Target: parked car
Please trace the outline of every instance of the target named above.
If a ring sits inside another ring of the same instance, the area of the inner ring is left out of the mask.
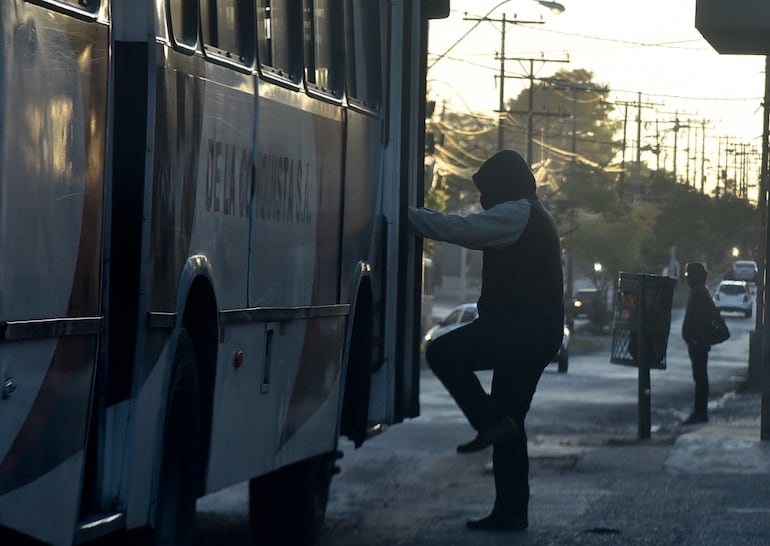
[[[742,312],[748,318],[752,316],[753,310],[753,298],[747,281],[727,280],[723,280],[719,284],[714,293],[713,300],[717,308],[720,312],[724,311],[731,312]]]
[[[756,263],[752,260],[738,260],[733,263],[733,280],[744,281],[752,283],[756,283],[758,275],[758,269]]]
[[[422,346],[425,351],[431,342],[437,338],[476,319],[479,315],[476,303],[465,303],[457,306],[450,311],[447,316],[428,330],[424,336]],[[562,343],[557,354],[553,357],[552,362],[557,364],[559,373],[564,373],[568,371],[569,359],[569,348],[570,330],[566,325],[564,326]]]
[[[551,362],[555,362],[557,365],[557,369],[559,373],[565,373],[568,371],[569,361],[569,344],[571,331],[565,323],[563,330],[563,339],[557,354],[552,358]]]
[[[423,340],[423,347],[425,350],[432,340],[472,321],[479,317],[476,303],[466,303],[457,306],[450,311],[442,320],[427,330]]]
[[[589,317],[595,314],[601,304],[601,294],[597,288],[584,288],[577,291],[572,301],[572,317],[578,317],[582,316]]]

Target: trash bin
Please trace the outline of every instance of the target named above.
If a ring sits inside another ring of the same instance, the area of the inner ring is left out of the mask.
[[[667,344],[670,330],[672,302],[676,279],[664,276],[621,272],[618,277],[614,311],[612,341],[610,363],[639,367],[643,364],[650,369],[665,369]]]

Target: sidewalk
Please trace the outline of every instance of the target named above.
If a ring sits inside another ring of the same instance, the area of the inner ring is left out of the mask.
[[[707,424],[695,427],[678,438],[667,461],[667,469],[673,472],[696,474],[725,473],[770,475],[770,441],[760,441],[760,395],[756,393],[726,399],[725,407],[712,411],[714,418]]]
[[[593,437],[572,446],[546,440],[534,441],[530,454],[532,462],[532,497],[530,505],[530,528],[526,536],[516,537],[510,544],[667,545],[770,545],[770,442],[760,440],[760,394],[731,394],[723,397],[712,410],[710,423],[681,428],[676,434],[644,440]]]

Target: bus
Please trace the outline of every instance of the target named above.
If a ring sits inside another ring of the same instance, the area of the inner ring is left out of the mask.
[[[421,247],[406,229],[405,207],[422,202],[427,37],[429,19],[447,16],[449,0],[3,0],[0,13],[0,528],[50,544],[79,544],[114,534],[139,533],[149,544],[178,545],[192,542],[196,498],[248,480],[250,521],[257,543],[310,544],[320,530],[342,436],[357,446],[387,426],[418,415]]]

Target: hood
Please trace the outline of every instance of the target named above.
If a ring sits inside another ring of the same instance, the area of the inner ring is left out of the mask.
[[[473,176],[473,181],[481,194],[480,199],[483,208],[488,209],[500,203],[527,198],[536,199],[536,185],[534,177],[529,167],[523,157],[513,150],[504,150],[495,154],[485,161]]]
[[[684,274],[686,278],[687,282],[690,287],[697,287],[705,284],[707,276],[707,271],[704,265],[699,262],[691,262],[686,264]]]

